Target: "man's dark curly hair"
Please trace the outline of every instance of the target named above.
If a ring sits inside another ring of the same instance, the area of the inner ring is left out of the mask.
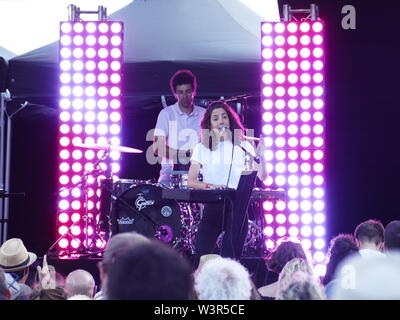
[[[346,257],[353,254],[358,253],[358,248],[354,238],[351,234],[340,234],[333,238],[330,243],[330,248],[328,249],[328,253],[329,261],[327,265],[327,270],[322,282],[324,286],[325,285],[330,282],[333,278],[337,267]]]
[[[276,248],[273,252],[268,255],[265,262],[268,270],[274,272],[278,274],[282,271],[283,267],[290,261],[295,258],[299,258],[307,260],[305,253],[300,243],[298,243],[291,241],[282,241]]]
[[[377,245],[383,242],[384,242],[384,228],[381,222],[377,220],[376,220],[371,219],[361,223],[357,226],[355,231],[354,236],[358,241],[363,242],[372,242],[376,244]]]
[[[175,95],[176,93],[176,87],[179,85],[187,84],[191,85],[192,88],[195,93],[197,89],[197,80],[194,74],[189,70],[179,70],[171,77],[170,82],[170,86],[171,90]]]

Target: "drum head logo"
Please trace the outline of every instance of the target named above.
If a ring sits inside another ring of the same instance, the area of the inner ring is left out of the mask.
[[[169,206],[163,206],[161,210],[161,212],[162,216],[167,217],[171,216],[172,214],[172,208]]]
[[[135,202],[135,204],[136,208],[140,211],[150,205],[154,205],[155,201],[153,200],[146,200],[141,193],[139,193],[137,198]]]
[[[131,219],[127,217],[126,218],[122,217],[122,218],[117,219],[117,223],[120,225],[122,225],[133,224],[134,220],[133,218]]]

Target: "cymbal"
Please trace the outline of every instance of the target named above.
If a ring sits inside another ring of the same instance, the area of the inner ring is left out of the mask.
[[[127,153],[143,153],[143,151],[142,150],[124,146],[114,145],[107,144],[103,145],[99,144],[85,144],[83,143],[75,146],[89,149],[103,150],[108,151],[115,151]]]

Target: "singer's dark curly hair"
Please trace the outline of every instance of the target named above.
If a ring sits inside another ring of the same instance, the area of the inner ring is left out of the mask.
[[[227,113],[229,120],[231,133],[233,130],[234,136],[234,144],[239,145],[243,138],[244,133],[245,129],[240,120],[237,114],[229,105],[222,101],[215,101],[208,107],[203,117],[201,122],[202,136],[202,142],[206,148],[211,150],[215,150],[218,142],[211,128],[211,115],[213,111],[222,108]]]

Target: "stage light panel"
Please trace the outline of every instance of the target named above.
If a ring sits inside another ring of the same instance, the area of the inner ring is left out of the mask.
[[[66,250],[79,249],[86,242],[82,231],[85,223],[81,217],[87,214],[86,210],[92,210],[91,215],[98,215],[98,210],[95,204],[99,201],[100,195],[96,196],[95,190],[99,189],[98,178],[89,174],[86,183],[92,190],[90,197],[86,192],[87,188],[77,185],[83,182],[81,178],[83,170],[93,170],[93,164],[85,161],[95,161],[104,154],[95,150],[89,150],[78,147],[83,143],[94,144],[96,140],[103,144],[120,142],[119,136],[121,120],[120,113],[115,111],[121,107],[121,70],[123,47],[123,24],[119,22],[106,21],[98,22],[62,22],[60,26],[59,65],[60,69],[59,82],[60,105],[59,154],[59,186],[71,190],[68,195],[60,198],[58,204],[59,210],[63,212],[58,217],[57,223],[59,230],[65,231],[65,227],[70,231],[58,243],[59,249]],[[113,164],[109,163],[113,176],[120,170],[119,161],[120,157],[113,156]],[[91,199],[90,205],[86,208],[85,201],[85,195]],[[94,227],[90,225],[91,231],[90,236],[95,237]],[[94,242],[89,238],[89,243]]]
[[[325,151],[324,82],[324,38],[322,21],[293,21],[288,23],[282,22],[269,22],[261,24],[261,81],[262,107],[264,111],[262,118],[262,132],[271,142],[265,156],[272,169],[268,180],[264,182],[267,187],[282,188],[287,192],[286,210],[280,211],[274,206],[264,204],[266,228],[264,230],[265,243],[270,249],[275,247],[281,237],[292,236],[301,238],[303,247],[313,252],[314,262],[320,265],[325,247],[325,204],[324,155]],[[282,213],[287,219],[283,220]]]

